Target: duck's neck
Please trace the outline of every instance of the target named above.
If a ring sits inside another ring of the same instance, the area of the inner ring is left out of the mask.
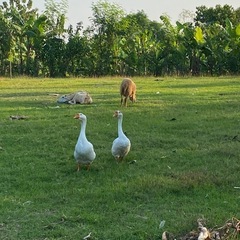
[[[122,128],[122,124],[123,118],[121,115],[118,119],[118,135],[120,136],[124,135]]]
[[[86,120],[82,120],[81,124],[81,128],[79,138],[86,138]]]

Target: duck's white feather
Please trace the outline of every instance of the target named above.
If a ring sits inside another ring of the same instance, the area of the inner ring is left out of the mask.
[[[78,139],[78,141],[75,147],[74,156],[76,160],[77,163],[85,164],[89,164],[90,163],[95,159],[96,155],[92,144],[88,141],[87,140],[85,141],[81,139]]]
[[[118,136],[113,142],[111,151],[113,156],[114,156],[118,161],[123,159],[129,152],[131,147],[131,143],[130,141],[124,133],[122,127],[123,114],[120,111],[116,111],[114,115],[114,116],[118,118]]]
[[[96,155],[94,148],[91,142],[88,141],[86,137],[86,129],[87,119],[85,115],[81,113],[80,113],[74,117],[77,118],[81,120],[81,128],[79,136],[77,142],[75,146],[74,155],[75,159],[78,164],[83,164],[87,165],[91,164],[94,159],[95,159]]]

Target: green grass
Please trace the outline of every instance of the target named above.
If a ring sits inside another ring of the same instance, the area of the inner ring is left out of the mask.
[[[197,229],[197,219],[204,217],[208,227],[221,226],[230,218],[235,217],[239,218],[240,189],[233,187],[240,187],[240,132],[239,127],[240,77],[224,78],[166,78],[162,79],[148,78],[133,78],[137,85],[137,102],[121,109],[124,115],[123,128],[132,143],[132,149],[122,164],[117,164],[111,154],[111,145],[117,134],[117,121],[112,116],[114,111],[120,108],[119,84],[122,78],[76,79],[0,79],[0,189],[0,239],[14,240],[39,239],[82,239],[91,232],[92,239],[153,240],[161,239],[162,231],[168,231],[178,235],[183,235],[193,229]],[[88,116],[87,137],[94,145],[97,156],[89,171],[83,170],[77,173],[73,153],[80,129],[80,123],[72,117],[78,112],[82,112]],[[55,93],[63,94],[73,92],[79,90],[89,91],[95,103],[89,105],[61,105],[56,103]],[[24,115],[29,117],[25,120],[9,120],[9,115]],[[167,221],[162,229],[158,227],[162,220]],[[129,163],[136,159],[135,165]]]

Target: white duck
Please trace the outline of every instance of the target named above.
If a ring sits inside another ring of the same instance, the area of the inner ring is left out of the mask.
[[[86,137],[86,131],[87,117],[82,113],[77,113],[74,118],[77,119],[79,119],[81,122],[81,128],[79,136],[75,147],[74,156],[77,163],[77,171],[79,171],[81,166],[82,165],[86,165],[88,170],[90,169],[90,166],[96,156],[92,143],[89,142]]]
[[[122,161],[123,158],[128,154],[130,150],[131,144],[130,140],[127,138],[122,129],[123,113],[118,110],[114,113],[113,117],[117,117],[118,119],[118,137],[113,141],[112,148],[111,150],[112,154],[118,162]]]

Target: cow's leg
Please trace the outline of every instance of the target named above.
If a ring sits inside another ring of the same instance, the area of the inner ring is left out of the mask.
[[[123,96],[121,94],[121,107],[123,103]]]
[[[69,104],[76,104],[76,102],[73,98],[72,100],[68,101]]]
[[[124,106],[128,107],[127,106],[127,97],[125,97],[124,102]]]

